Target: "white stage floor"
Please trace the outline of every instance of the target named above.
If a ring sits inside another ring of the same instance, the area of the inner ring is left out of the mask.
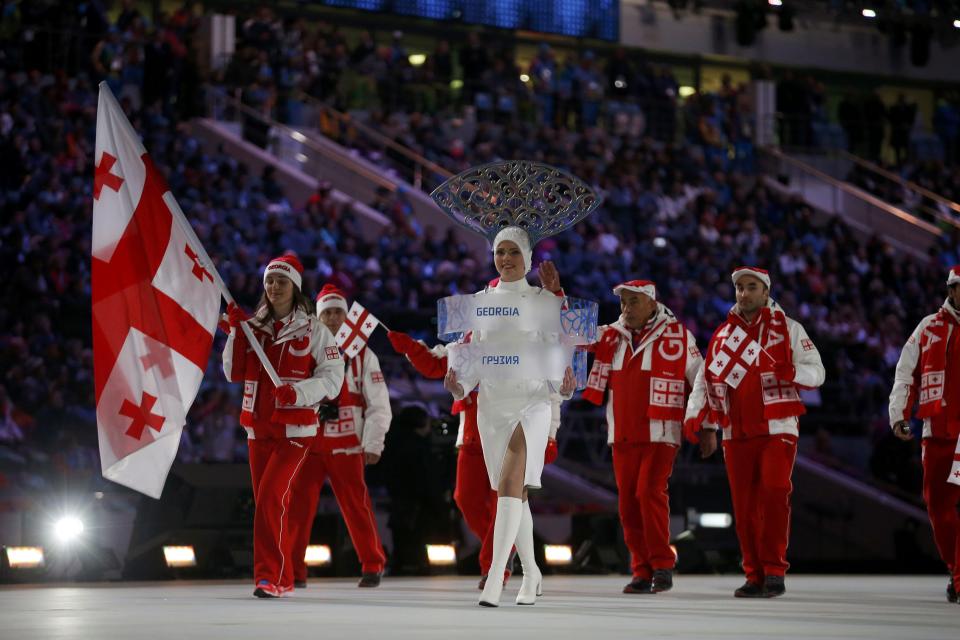
[[[512,604],[521,579],[511,580],[499,609],[477,607],[476,579],[463,577],[385,578],[380,589],[360,590],[348,579],[317,579],[288,599],[255,600],[250,583],[193,582],[119,583],[46,586],[7,586],[0,588],[0,637],[19,640],[102,639],[174,640],[178,638],[284,640],[429,638],[503,640],[507,638],[582,639],[654,637],[677,638],[849,638],[910,640],[958,638],[960,605],[945,602],[946,578],[925,576],[789,576],[786,596],[769,600],[733,599],[732,592],[743,580],[732,576],[676,576],[674,590],[662,595],[630,596],[619,593],[627,578],[618,576],[548,576],[544,583],[545,596],[532,608]]]

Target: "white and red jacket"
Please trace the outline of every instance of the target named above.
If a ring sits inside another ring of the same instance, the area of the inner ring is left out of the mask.
[[[389,393],[378,358],[369,347],[364,347],[356,357],[346,359],[344,379],[338,401],[339,419],[325,422],[321,436],[316,439],[312,446],[313,450],[336,454],[370,453],[381,455],[384,448],[384,443],[392,418]]]
[[[793,382],[785,382],[773,379],[773,388],[764,387],[759,366],[752,366],[741,384],[735,388],[724,385],[725,399],[729,423],[723,426],[723,438],[728,439],[738,439],[758,436],[783,434],[799,436],[799,416],[803,411],[796,388],[815,388],[821,386],[825,379],[825,372],[819,352],[801,324],[784,315],[792,361],[796,371]],[[708,414],[706,363],[716,356],[727,334],[721,330],[715,333],[708,348],[707,355],[698,372],[687,406],[685,420],[703,420],[702,427],[707,430],[716,430],[720,425],[715,421],[703,418]],[[796,401],[799,410],[797,414],[780,418],[764,419],[764,394],[776,395],[787,391]],[[733,317],[737,312],[734,306],[725,325],[729,327],[732,322],[737,322],[745,328],[750,336],[768,350],[773,349],[769,339],[773,332],[766,329],[760,321],[763,315],[759,315],[753,323],[748,324],[739,316]],[[778,305],[771,298],[768,304],[769,310],[781,313]]]
[[[609,445],[652,442],[681,445],[683,414],[687,396],[701,367],[702,358],[694,337],[662,303],[658,303],[657,311],[644,328],[637,349],[633,348],[632,332],[623,322],[622,317],[612,324],[600,328],[600,337],[615,332],[618,340],[610,365],[606,414]],[[668,378],[653,370],[655,361],[659,363],[676,363],[682,373],[680,379]],[[663,415],[672,411],[677,414],[668,418],[649,417],[651,406],[661,407]]]
[[[254,334],[282,381],[291,384],[296,391],[296,403],[291,406],[279,406],[273,395],[274,387],[242,330],[231,326],[223,353],[223,369],[228,381],[244,383],[240,421],[250,439],[314,437],[318,430],[316,407],[321,401],[337,396],[343,383],[343,363],[333,334],[312,315],[297,309],[281,321],[269,322],[265,329],[250,321]]]
[[[960,312],[946,300],[939,312],[925,317],[918,325],[904,346],[896,368],[894,383],[889,399],[889,417],[891,428],[899,421],[910,419],[913,406],[925,382],[940,386],[939,401],[932,415],[925,417],[923,423],[923,438],[940,438],[957,439],[960,435],[960,325]],[[941,371],[922,371],[923,355],[929,350],[943,346],[935,344],[945,334],[946,344],[945,368]],[[945,323],[938,316],[943,313],[950,314]],[[933,377],[942,376],[941,380],[929,379],[924,381],[924,376]],[[934,322],[942,324],[935,328]]]

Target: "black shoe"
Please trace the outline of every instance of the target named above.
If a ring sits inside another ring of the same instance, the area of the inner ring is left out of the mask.
[[[478,583],[478,589],[482,591],[484,588],[488,577],[485,573],[484,575],[482,575]]]
[[[381,581],[382,572],[376,572],[374,573],[363,573],[358,583],[358,587],[363,588],[374,588],[379,586]]]
[[[947,601],[951,603],[958,603],[958,595],[952,580],[947,585],[946,593]]]
[[[762,585],[747,580],[742,586],[735,590],[734,596],[738,598],[759,598],[764,597],[764,589]]]
[[[766,576],[763,590],[765,598],[772,598],[784,595],[785,591],[784,576]]]
[[[665,592],[671,590],[673,586],[672,571],[668,569],[663,569],[659,570],[654,570],[651,585],[651,592],[656,593]]]
[[[651,594],[654,592],[651,590],[652,584],[650,580],[642,579],[635,579],[623,588],[623,593],[628,594]]]
[[[305,589],[307,586],[307,581],[305,580],[295,580],[294,583],[294,588],[297,589]]]

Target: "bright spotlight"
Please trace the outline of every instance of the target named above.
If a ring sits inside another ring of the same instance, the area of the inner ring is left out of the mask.
[[[727,513],[702,513],[699,517],[699,526],[706,528],[727,528],[732,525],[733,519],[731,515]]]
[[[84,524],[80,519],[74,516],[67,516],[58,520],[54,526],[54,531],[58,540],[62,543],[70,543],[82,534],[84,530]]]
[[[870,8],[866,8],[862,10],[862,16],[866,18],[876,18],[877,14],[875,10]]]
[[[6,547],[5,550],[9,567],[12,569],[30,569],[44,566],[44,555],[42,547]]]
[[[959,29],[960,29],[960,19],[957,19],[953,21],[953,27]]]
[[[552,565],[566,565],[571,563],[573,555],[572,548],[568,545],[544,545],[544,554],[546,563]]]
[[[169,568],[174,568],[195,567],[197,563],[194,547],[187,545],[182,546],[164,546],[163,550],[165,562]]]
[[[777,7],[782,6],[783,2],[782,0],[768,0],[769,5]]]
[[[307,566],[320,566],[328,564],[331,562],[331,548],[327,545],[308,545],[305,552],[305,562]]]
[[[530,81],[530,78],[528,74],[521,74],[520,77],[521,82],[522,82],[526,83]]]
[[[425,54],[410,54],[408,57],[408,61],[412,66],[417,67],[422,65],[426,62],[426,58],[427,58]]]
[[[431,566],[448,566],[456,563],[456,554],[454,545],[446,545],[428,544],[426,547],[428,561]]]

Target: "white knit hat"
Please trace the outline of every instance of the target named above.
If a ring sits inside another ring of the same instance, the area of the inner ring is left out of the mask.
[[[348,309],[345,295],[343,291],[334,285],[329,283],[324,285],[316,299],[316,312],[318,317],[323,310],[330,308],[339,308],[347,313]]]
[[[532,252],[529,236],[525,230],[517,226],[507,226],[497,233],[493,242],[493,253],[496,254],[497,247],[504,241],[512,241],[518,246],[524,261],[524,275],[530,272],[532,265]]]
[[[752,276],[758,279],[764,283],[769,290],[771,286],[771,280],[768,271],[757,267],[741,266],[735,269],[732,274],[732,280],[735,286],[740,278],[746,275]]]
[[[270,275],[280,275],[285,276],[290,279],[297,288],[302,290],[302,278],[303,266],[297,257],[291,254],[288,254],[283,256],[272,259],[268,264],[264,271],[264,284],[266,284],[266,278]]]
[[[952,267],[949,273],[947,281],[948,286],[955,284],[960,283],[960,265],[955,265],[957,266]]]
[[[656,301],[656,288],[654,282],[647,280],[634,280],[622,283],[616,286],[613,290],[614,295],[620,296],[622,291],[630,291],[644,294]]]

